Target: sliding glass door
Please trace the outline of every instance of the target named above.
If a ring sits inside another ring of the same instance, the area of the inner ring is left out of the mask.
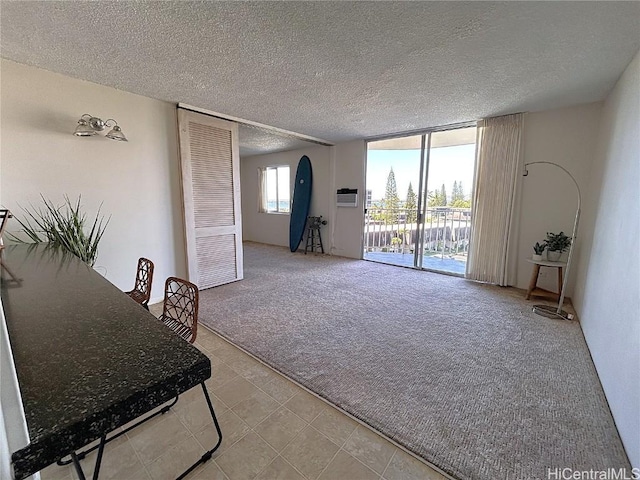
[[[417,219],[418,215],[417,204],[423,151],[422,147],[423,135],[418,135],[371,142],[368,143],[366,181],[366,194],[364,244],[364,259],[402,266],[415,266],[415,247],[419,230]]]
[[[463,275],[466,267],[466,256],[469,248],[472,192],[475,160],[475,125],[426,132],[422,134],[368,142],[366,183],[367,199],[363,244],[364,248],[363,258],[395,265],[406,266]]]
[[[464,275],[470,238],[472,190],[474,177],[476,128],[472,127],[437,131],[428,134],[425,156],[426,186],[423,190],[421,221],[421,243],[416,265],[421,268]]]

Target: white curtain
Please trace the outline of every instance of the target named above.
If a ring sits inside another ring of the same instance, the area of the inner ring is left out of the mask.
[[[267,212],[267,169],[264,167],[260,167],[258,170],[258,211],[262,213]]]
[[[466,277],[475,280],[505,286],[513,283],[514,263],[512,259],[516,244],[515,237],[516,188],[519,182],[521,145],[523,114],[510,115],[485,119],[478,122],[478,147],[473,205],[472,233]]]

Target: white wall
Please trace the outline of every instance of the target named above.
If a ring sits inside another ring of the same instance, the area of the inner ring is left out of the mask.
[[[242,207],[243,217],[243,238],[247,240],[276,245],[289,246],[289,215],[264,213],[258,213],[258,169],[265,166],[290,165],[292,191],[298,161],[302,155],[307,155],[311,160],[313,171],[313,191],[310,215],[322,215],[329,223],[322,231],[325,252],[352,258],[361,258],[362,254],[361,249],[364,190],[365,141],[359,140],[337,145],[333,147],[314,146],[293,151],[241,158]],[[359,193],[358,208],[336,207],[335,193],[338,188],[357,188]]]
[[[556,162],[569,170],[581,186],[582,190],[586,189],[593,160],[602,102],[572,107],[531,113],[525,117],[523,141],[523,162],[546,161]],[[533,243],[544,240],[547,231],[564,231],[570,236],[576,204],[576,193],[571,181],[561,170],[545,166],[531,166],[529,175],[522,183],[517,251],[517,287],[527,288],[531,273],[531,265],[525,259],[531,257]],[[332,155],[334,184],[330,191],[343,187],[358,188],[360,195],[359,208],[334,208],[333,254],[355,258],[362,258],[362,226],[366,149],[366,143],[362,140],[340,144],[332,148]],[[551,289],[556,289],[556,271],[542,271],[539,285]],[[570,296],[574,283],[572,279],[567,290]],[[575,249],[580,246],[580,238]],[[570,277],[575,276],[575,269]]]
[[[365,186],[365,170],[366,144],[364,140],[358,140],[336,145],[332,150],[332,173],[333,184],[331,188],[332,195],[331,254],[358,259],[362,258],[363,217],[364,211],[364,203],[366,199]],[[358,207],[335,207],[335,191],[341,188],[358,188]]]
[[[525,116],[523,139],[523,162],[549,161],[564,166],[574,177],[581,188],[583,199],[589,196],[588,182],[595,152],[597,135],[602,103],[598,102],[566,108],[530,113]],[[571,236],[577,201],[576,190],[570,178],[558,168],[547,165],[534,165],[529,167],[529,175],[523,178],[519,220],[516,287],[527,288],[533,267],[526,260],[534,253],[532,248],[536,241],[542,242],[546,237],[546,232],[563,232]],[[538,285],[551,290],[557,291],[557,269],[542,268]],[[576,269],[572,268],[566,295],[572,295]],[[578,230],[578,238],[575,249],[576,255],[583,243],[583,229]]]
[[[161,301],[164,279],[169,275],[186,275],[181,205],[175,106],[170,104],[8,61],[2,59],[1,108],[2,141],[0,150],[2,166],[0,203],[19,217],[22,213],[19,206],[38,205],[42,194],[56,203],[62,203],[64,193],[74,200],[80,194],[89,217],[93,217],[102,201],[102,212],[112,217],[101,243],[96,268],[106,273],[108,279],[123,290],[132,289],[138,257],[145,256],[155,262],[155,270],[152,297]],[[116,118],[130,142],[118,142],[96,137],[83,138],[72,135],[79,117],[86,112],[104,119]],[[16,223],[12,221],[7,229],[16,230]]]
[[[578,261],[576,291],[574,301],[589,348],[627,453],[633,466],[640,468],[640,181],[640,51],[624,73],[604,104],[596,156],[586,197],[583,221],[584,242]]]
[[[363,203],[365,195],[366,142],[358,139],[331,147],[320,147],[322,153],[314,162],[314,198],[322,194],[323,214],[330,221],[325,231],[329,232],[329,250],[332,254],[354,258],[362,258]],[[532,113],[525,117],[523,141],[523,162],[552,161],[562,165],[574,175],[585,195],[591,166],[593,160],[602,102]],[[533,266],[525,260],[531,257],[533,243],[544,240],[547,231],[564,231],[570,236],[576,204],[576,194],[571,180],[560,170],[546,166],[531,166],[529,176],[521,183],[522,193],[516,251],[516,287],[527,288]],[[295,177],[295,168],[301,155],[308,154],[313,161],[312,148],[290,152],[243,158],[241,162],[243,215],[244,221],[243,234],[245,239],[279,245],[288,245],[288,231],[289,217],[275,214],[257,213],[257,194],[258,166],[288,164],[292,167],[291,175]],[[359,208],[336,208],[334,196],[337,188],[357,188],[359,192]],[[556,270],[542,269],[539,285],[553,290],[557,289]],[[573,269],[568,288],[568,296],[572,293],[576,271]],[[323,178],[316,175],[317,163],[322,165]],[[327,154],[329,169],[325,169]],[[577,252],[581,242],[579,238],[576,247]]]
[[[292,151],[240,158],[242,194],[243,238],[245,240],[276,245],[289,246],[289,214],[265,213],[258,212],[258,169],[265,166],[290,165],[290,183],[292,192],[298,163],[302,155],[307,155],[311,161],[313,176],[312,198],[309,215],[322,216],[328,221],[330,220],[329,188],[330,182],[330,147],[309,144],[311,147]],[[326,226],[322,231],[323,241],[326,245],[327,232]]]

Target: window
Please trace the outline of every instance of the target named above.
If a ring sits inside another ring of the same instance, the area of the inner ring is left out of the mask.
[[[259,195],[259,211],[267,213],[289,213],[291,204],[290,195],[290,166],[267,166],[259,169],[260,180],[259,185],[260,190]]]

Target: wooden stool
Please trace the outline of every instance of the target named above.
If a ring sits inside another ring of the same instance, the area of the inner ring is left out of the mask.
[[[557,301],[559,298],[562,290],[563,278],[563,269],[567,264],[564,262],[557,262],[541,260],[542,261],[527,259],[528,262],[533,264],[534,266],[528,290],[527,289],[526,300],[529,300],[531,296],[547,297]],[[540,270],[541,267],[550,267],[557,268],[558,282],[558,293],[553,292],[537,287],[537,283]]]
[[[322,216],[309,216],[307,223],[308,228],[307,235],[307,239],[305,247],[305,256],[309,250],[313,253],[317,252],[319,247],[321,253],[324,254],[324,249],[321,237],[321,233],[320,230],[322,225],[326,225],[327,221],[322,220]]]

